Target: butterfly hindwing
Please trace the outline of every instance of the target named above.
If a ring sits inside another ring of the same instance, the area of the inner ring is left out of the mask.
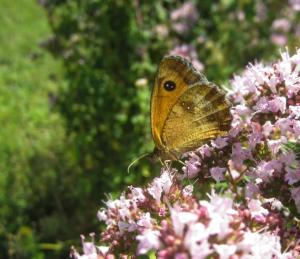
[[[206,84],[196,83],[182,94],[172,108],[165,122],[162,133],[162,140],[167,149],[176,153],[182,153],[200,146],[210,139],[227,134],[230,127],[231,120],[230,109],[230,103],[226,100],[224,92],[219,89],[214,85],[210,83]]]

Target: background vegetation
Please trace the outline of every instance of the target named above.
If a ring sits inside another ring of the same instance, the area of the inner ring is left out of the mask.
[[[80,233],[87,233],[96,227],[96,211],[105,193],[116,194],[122,190],[122,186],[146,182],[155,171],[147,160],[140,161],[130,174],[125,174],[128,164],[140,155],[152,150],[149,122],[149,101],[152,82],[159,61],[167,53],[179,54],[190,58],[198,69],[202,70],[211,81],[224,85],[249,62],[262,59],[268,61],[279,55],[279,48],[287,45],[292,52],[299,43],[300,27],[297,1],[270,0],[266,1],[230,0],[211,1],[135,0],[130,1],[120,0],[66,0],[14,1],[2,0],[0,11],[0,123],[0,255],[4,258],[66,258],[70,245],[78,243]]]

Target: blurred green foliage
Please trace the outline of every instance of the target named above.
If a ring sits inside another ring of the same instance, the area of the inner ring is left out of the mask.
[[[0,253],[5,258],[65,258],[71,245],[79,239],[79,235],[96,228],[96,212],[104,193],[119,193],[124,186],[131,184],[137,185],[148,181],[157,171],[148,168],[152,166],[147,160],[141,160],[130,174],[126,174],[126,168],[132,160],[153,148],[149,125],[149,107],[150,91],[157,66],[164,55],[170,52],[190,56],[204,67],[204,72],[209,80],[222,84],[228,82],[233,73],[238,73],[249,61],[273,59],[278,53],[278,39],[284,40],[291,49],[300,44],[297,29],[299,18],[296,12],[292,12],[286,1],[272,0],[262,1],[258,0],[252,1],[247,0],[191,1],[192,9],[182,9],[184,1],[162,0],[145,1],[141,0],[126,1],[122,0],[40,0],[44,10],[34,1],[20,0],[16,1],[2,0],[0,11],[0,100],[0,143]],[[274,26],[274,21],[284,18],[288,25],[282,28]]]
[[[35,2],[24,0],[14,1],[2,0],[0,11],[0,39],[1,43],[0,56],[0,161],[0,258],[43,258],[47,256],[58,257],[58,252],[66,257],[73,241],[67,242],[74,235],[78,241],[78,233],[96,223],[95,217],[100,198],[91,196],[91,191],[94,187],[89,175],[78,169],[76,158],[76,150],[72,143],[65,134],[65,124],[59,113],[55,110],[58,86],[64,84],[61,74],[61,64],[39,46],[42,40],[49,36],[50,32],[43,9]],[[91,220],[87,224],[85,213]]]

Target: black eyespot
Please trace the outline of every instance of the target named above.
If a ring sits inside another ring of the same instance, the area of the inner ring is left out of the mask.
[[[166,81],[164,84],[164,89],[168,91],[172,91],[176,88],[176,84],[172,81]]]

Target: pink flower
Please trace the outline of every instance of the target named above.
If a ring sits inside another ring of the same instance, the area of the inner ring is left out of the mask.
[[[232,218],[234,214],[235,216],[236,212],[232,207],[233,207],[233,200],[230,198],[222,197],[212,192],[211,196],[210,197],[210,202],[204,201],[200,201],[200,205],[207,208],[209,214],[210,220],[209,224],[207,228],[208,233],[212,234],[212,235],[216,234],[220,240],[226,236],[233,230],[230,227],[230,223],[232,219]]]
[[[224,180],[224,171],[225,173],[227,169],[226,168],[218,167],[214,167],[210,169],[210,172],[215,181],[220,182],[222,180]]]
[[[106,221],[108,218],[106,214],[106,211],[102,209],[97,212],[97,217],[99,221]]]
[[[123,206],[125,207],[120,207],[118,211],[120,216],[122,220],[126,221],[126,219],[131,217],[131,213],[129,209],[129,207]]]
[[[233,202],[232,198],[226,197],[221,196],[216,194],[212,191],[213,192],[209,195],[210,201],[209,206],[206,207],[211,209],[210,210],[210,211],[219,213],[222,217],[230,216],[236,213],[232,208],[233,208]]]
[[[234,165],[234,167],[239,168],[241,167],[244,160],[252,158],[252,156],[250,150],[247,150],[242,147],[241,143],[235,143],[232,147],[232,161]]]
[[[96,254],[97,251],[95,246],[94,242],[84,242],[85,238],[82,234],[81,237],[83,249],[83,251],[85,255],[89,255]]]
[[[160,202],[161,196],[163,192],[166,194],[168,194],[171,186],[172,184],[172,177],[173,177],[168,171],[164,171],[159,178],[155,178],[153,182],[151,184],[147,189],[150,195],[158,202]]]
[[[122,235],[126,233],[124,232],[132,232],[136,230],[137,228],[137,226],[135,222],[131,220],[129,221],[131,222],[122,221],[118,221],[117,226],[118,224],[118,230],[119,228],[120,232]]]
[[[148,193],[158,202],[160,202],[162,192],[162,188],[161,187],[159,184],[154,182],[151,186],[147,188]]]
[[[189,257],[187,253],[176,253],[175,257],[173,258],[176,259],[188,259]]]
[[[229,132],[229,136],[233,137],[233,138],[237,136],[243,129],[244,124],[243,121],[239,118],[235,118],[235,116],[231,124],[231,128]]]
[[[216,148],[221,149],[228,145],[227,140],[227,138],[221,137],[217,137],[216,139],[211,141],[212,146]]]
[[[257,185],[252,182],[248,182],[250,183],[247,183],[246,188],[246,197],[251,198],[256,198],[260,192],[259,187],[258,189]]]
[[[202,158],[209,157],[211,156],[211,150],[210,146],[209,146],[206,144],[203,145],[199,148],[196,150],[201,154]]]
[[[283,34],[279,33],[273,33],[271,36],[271,42],[278,46],[285,46],[287,43],[287,36]]]
[[[229,96],[232,96],[233,102],[237,103],[241,103],[245,102],[244,98],[244,94],[245,92],[249,92],[247,88],[245,87],[244,86],[243,78],[241,76],[237,76],[235,75],[233,80],[231,82],[232,88],[233,89],[229,91]]]
[[[207,258],[207,256],[213,252],[210,248],[210,243],[209,245],[207,238],[208,240],[209,233],[203,224],[198,222],[190,226],[185,236],[184,243],[185,246],[188,250],[191,256],[191,258],[196,259],[203,259]]]
[[[187,178],[191,178],[191,179],[196,177],[198,174],[200,170],[200,164],[201,166],[200,162],[188,161],[186,161],[185,164],[184,168],[183,166],[183,171],[187,177]]]
[[[259,178],[266,182],[269,182],[273,175],[275,170],[274,171],[273,163],[268,161],[261,161],[254,170],[255,170],[255,172]]]
[[[190,25],[184,22],[174,22],[172,25],[172,27],[174,30],[175,31],[178,33],[183,34],[187,32],[190,28]]]
[[[119,206],[120,202],[120,200],[116,200],[108,199],[105,203],[106,206],[110,209],[115,209]]]
[[[294,9],[292,10],[299,11],[300,11],[300,0],[289,0],[289,2],[290,6]]]
[[[251,113],[252,112],[250,108],[244,105],[236,105],[234,108],[234,109],[240,117],[241,116],[249,116]]]
[[[129,186],[129,188],[133,196],[132,199],[136,202],[140,202],[138,201],[142,202],[145,201],[146,198],[145,197],[142,189],[140,188],[136,188],[132,186]]]
[[[280,82],[280,80],[277,76],[273,75],[269,78],[269,79],[268,83],[267,83],[273,94],[276,94],[277,92],[277,86]]]
[[[284,97],[275,97],[274,99],[268,102],[268,107],[270,111],[275,112],[281,111],[281,113],[285,113],[286,109],[286,98]]]
[[[255,106],[253,107],[254,109],[255,110],[259,112],[266,112],[268,111],[269,103],[268,105],[268,100],[267,98],[263,96],[264,97],[262,97],[257,101]]]
[[[198,18],[198,12],[193,2],[189,1],[188,1],[178,8],[172,11],[171,14],[172,26],[175,31],[179,33],[185,33],[194,25]]]
[[[287,143],[287,138],[284,136],[283,135],[280,139],[276,140],[268,140],[268,146],[270,149],[273,155],[276,155],[279,151],[283,144]]]
[[[280,255],[282,255],[281,251],[280,238],[276,235],[267,232],[263,233],[258,233],[246,232],[243,237],[245,238],[242,241],[236,245],[238,250],[243,252],[244,255],[243,258],[285,258]]]
[[[260,112],[264,112],[265,113],[269,111],[274,112],[282,111],[281,112],[281,113],[285,113],[286,109],[286,98],[284,97],[275,97],[274,99],[270,100],[269,100],[264,96],[260,98],[254,107],[254,109]]]
[[[171,19],[173,20],[177,20],[181,18],[186,18],[196,20],[198,19],[198,14],[194,5],[191,1],[187,1],[189,2],[186,2],[180,7],[171,12]]]
[[[296,156],[294,152],[288,152],[290,153],[281,154],[279,158],[279,161],[289,167],[292,165],[297,165],[297,163]]]
[[[262,220],[260,219],[265,219],[265,216],[269,214],[268,210],[262,207],[262,203],[259,200],[255,199],[251,199],[248,203],[248,207],[250,211],[251,215],[251,217],[257,219]]]
[[[148,212],[146,213],[145,213],[141,215],[140,214],[140,218],[137,222],[137,224],[138,226],[150,229],[152,226],[150,213]]]
[[[216,244],[213,246],[216,251],[218,254],[220,259],[230,259],[235,254],[237,249],[236,245],[221,244],[219,245]]]
[[[250,64],[248,68],[249,69],[244,76],[247,81],[247,87],[256,91],[251,91],[254,93],[258,93],[257,85],[262,85],[266,82],[269,81],[265,72],[266,69],[262,64],[258,63],[254,65],[252,64]]]
[[[283,168],[283,164],[281,160],[279,159],[272,159],[274,160],[269,161],[270,165],[274,168],[275,171],[280,172],[281,172]]]
[[[174,230],[175,234],[178,236],[183,236],[183,232],[186,226],[187,226],[194,223],[198,220],[198,215],[195,214],[190,212],[178,211],[175,209],[171,209],[171,217]]]
[[[300,121],[296,120],[294,120],[293,123],[293,129],[295,136],[296,140],[299,140],[300,136]]]
[[[280,74],[280,78],[284,81],[286,88],[288,91],[288,95],[291,96],[291,92],[295,94],[299,91],[300,87],[299,69],[296,65],[296,69],[293,70],[295,60],[297,60],[298,59],[300,54],[299,50],[297,50],[297,54],[292,57],[291,58],[287,52],[282,53],[282,61],[277,64],[277,69]]]
[[[262,131],[265,137],[268,137],[272,131],[273,131],[274,127],[270,121],[267,121],[263,126],[263,127]]]
[[[276,121],[275,126],[279,128],[281,130],[281,134],[285,134],[289,131],[290,132],[292,132],[292,129],[293,121],[287,118],[281,118]]]
[[[171,175],[169,171],[165,171],[161,174],[160,179],[162,187],[163,190],[165,194],[168,194],[173,182],[172,181],[173,175]]]
[[[299,181],[300,181],[300,169],[298,165],[297,169],[293,169],[289,167],[286,167],[285,171],[286,169],[287,173],[285,175],[285,179],[288,183],[289,184],[291,185]]]
[[[260,132],[252,132],[251,134],[250,132],[249,138],[249,142],[250,146],[252,149],[255,148],[256,145],[260,143],[261,143],[261,141],[263,137],[262,133]]]
[[[106,255],[109,249],[108,247],[104,247],[104,246],[99,247],[95,246],[94,241],[94,233],[90,234],[90,235],[92,238],[92,242],[84,242],[85,238],[82,234],[81,236],[83,251],[83,253],[85,254],[81,255],[74,249],[72,249],[70,256],[75,259],[98,259],[100,254],[104,256]]]
[[[185,165],[182,169],[185,174],[187,178],[195,178],[200,170],[201,162],[200,157],[194,152],[188,152],[189,158],[190,159],[185,161]]]
[[[145,254],[152,249],[157,250],[160,246],[160,242],[159,238],[160,234],[159,231],[155,231],[149,230],[147,228],[147,230],[142,233],[144,234],[138,235],[137,234],[136,238],[139,243],[138,242],[137,254],[140,255]]]
[[[295,202],[295,204],[299,213],[300,213],[300,187],[295,187],[291,189],[291,195]]]
[[[290,116],[294,117],[295,119],[299,119],[300,117],[300,106],[289,106]]]
[[[278,19],[274,21],[273,20],[272,29],[275,30],[284,32],[288,32],[289,31],[291,27],[291,24],[290,20],[289,20],[285,18],[280,18],[282,19]]]

